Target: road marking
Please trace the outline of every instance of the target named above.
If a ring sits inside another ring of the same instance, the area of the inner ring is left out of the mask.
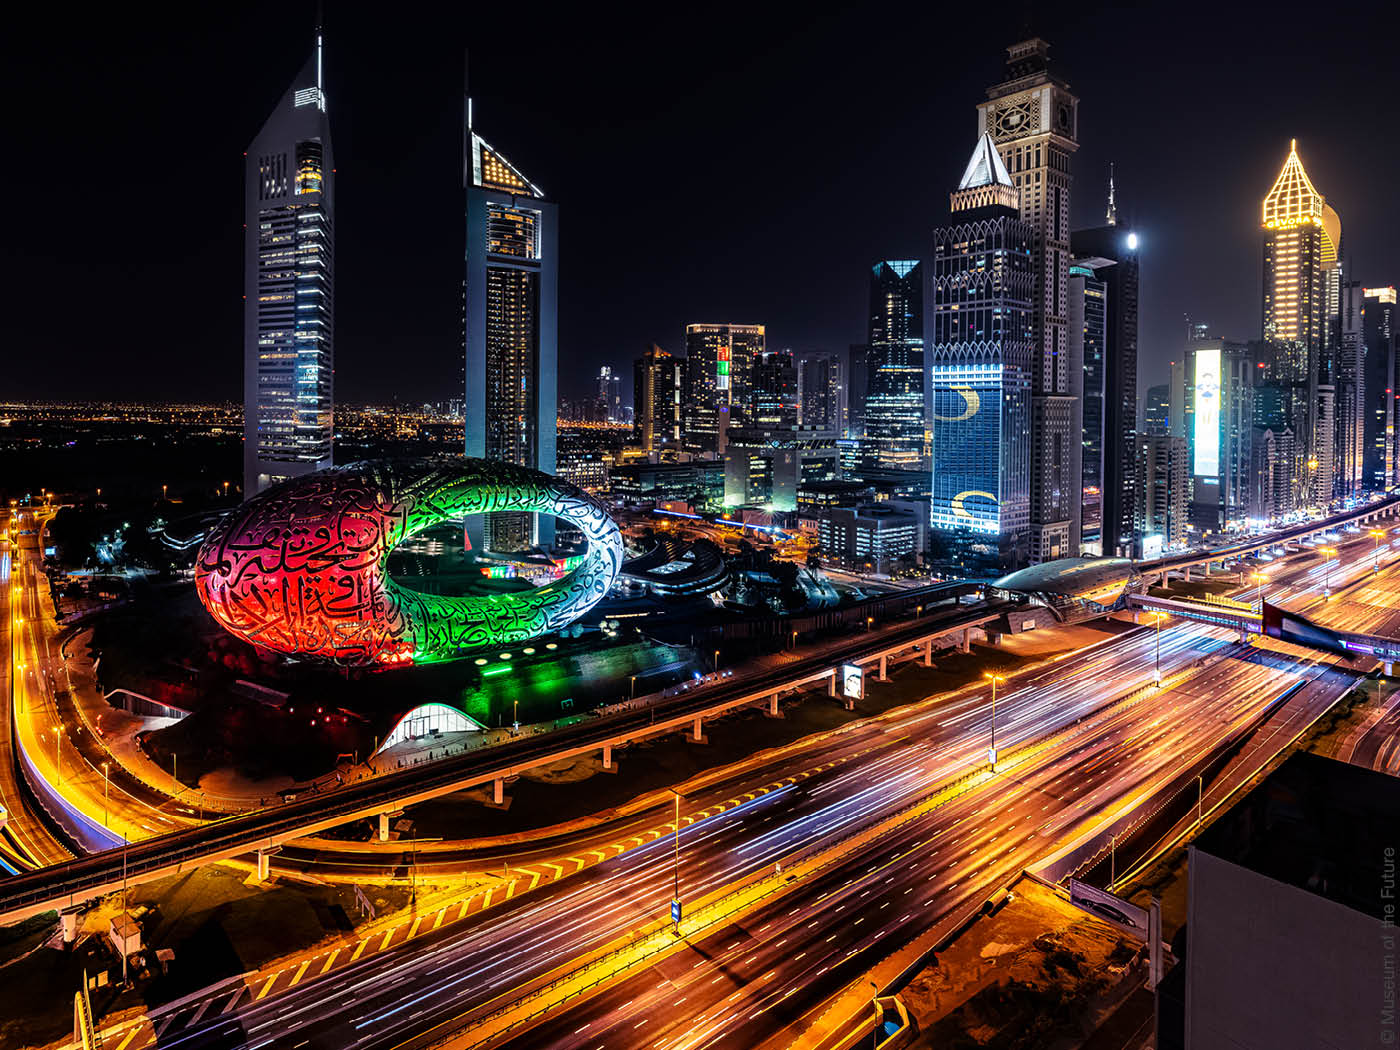
[[[224,1008],[220,1011],[221,1015],[229,1013],[238,1001],[246,989],[246,986],[240,986],[233,994],[228,1001]]]
[[[340,952],[341,948],[335,948],[326,959],[325,963],[320,972],[322,974],[328,972]]]
[[[166,1028],[173,1022],[175,1014],[171,1014],[161,1020],[159,1024],[154,1029],[154,1039],[158,1042]]]
[[[378,950],[382,952],[387,947],[398,928],[397,926],[386,931]]]
[[[366,938],[358,944],[349,961],[349,962],[353,963],[360,957],[369,941],[369,938]]]
[[[300,966],[294,975],[288,987],[294,987],[304,975],[312,960],[306,959]]]
[[[281,971],[269,977],[255,998],[255,1001],[260,1000],[267,995],[273,985],[280,975]]]
[[[191,1019],[187,1027],[192,1027],[196,1025],[207,1011],[214,1001],[214,997],[210,997],[205,999]]]
[[[444,919],[447,908],[444,906],[437,914],[432,928],[435,930],[440,927]]]
[[[412,939],[416,934],[420,924],[426,916],[422,916],[420,915],[414,919],[408,934],[408,939]]]
[[[136,1035],[141,1026],[136,1024],[131,1029],[126,1036],[117,1047],[116,1050],[124,1050]]]
[[[542,873],[535,869],[532,873],[531,883],[529,888],[532,890],[537,887],[542,876]]]

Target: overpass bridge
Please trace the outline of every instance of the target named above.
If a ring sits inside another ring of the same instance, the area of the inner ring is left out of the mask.
[[[1170,574],[1179,574],[1189,581],[1192,568],[1201,568],[1207,576],[1217,562],[1223,570],[1227,563],[1285,544],[1304,541],[1354,524],[1360,526],[1400,513],[1400,493],[1331,516],[1247,539],[1219,548],[1189,552],[1136,563],[1136,571],[1147,580],[1155,577],[1163,581]]]
[[[0,881],[0,924],[7,924],[55,908],[68,908],[120,889],[222,860],[256,855],[259,875],[267,876],[271,854],[282,844],[353,820],[370,819],[471,786],[492,783],[496,801],[502,800],[505,780],[531,768],[585,753],[601,751],[605,769],[613,766],[612,749],[655,735],[688,730],[694,739],[703,740],[703,721],[751,705],[765,705],[769,714],[777,715],[780,695],[826,680],[830,696],[839,695],[842,665],[874,666],[883,680],[891,658],[916,653],[927,663],[935,647],[954,643],[966,649],[972,631],[1002,619],[1015,602],[989,601],[941,609],[883,629],[859,632],[815,654],[746,674],[715,686],[650,703],[638,701],[616,711],[545,734],[529,736],[344,785],[326,794],[302,797],[268,809],[236,815],[115,848]]]
[[[1261,634],[1304,647],[1327,652],[1349,659],[1369,656],[1382,662],[1385,676],[1392,675],[1394,662],[1400,662],[1400,639],[1325,627],[1303,616],[1267,602],[1258,609],[1252,604],[1217,598],[1163,598],[1131,593],[1126,600],[1127,607],[1136,611],[1146,611],[1238,630],[1241,642],[1250,634]]]

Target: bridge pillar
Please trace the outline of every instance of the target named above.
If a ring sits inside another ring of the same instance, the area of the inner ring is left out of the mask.
[[[498,777],[493,780],[493,797],[492,801],[495,806],[502,806],[504,803],[504,778]]]
[[[1390,660],[1383,663],[1383,672],[1386,677],[1390,677],[1393,676],[1393,664]]]
[[[379,814],[378,822],[378,835],[379,841],[384,842],[388,840],[389,834],[389,814],[387,812]]]
[[[888,681],[887,670],[887,655],[881,655],[879,659],[879,667],[878,680],[883,682]]]
[[[963,628],[959,651],[965,654],[970,653],[971,645],[971,634],[972,628]]]
[[[924,642],[923,649],[923,667],[932,667],[932,658],[933,644],[932,639],[928,639]]]
[[[1188,565],[1183,568],[1183,582],[1190,582],[1191,578],[1191,566]]]
[[[258,882],[266,882],[270,876],[270,861],[271,851],[265,850],[258,850],[257,855],[257,860],[256,877]]]
[[[64,945],[72,945],[76,939],[78,924],[79,913],[77,909],[67,909],[60,912],[62,928],[62,937]]]
[[[708,739],[703,732],[703,721],[701,717],[697,715],[694,719],[691,733],[688,736],[688,740],[693,743],[700,744],[708,743]]]
[[[779,707],[779,701],[778,694],[775,692],[769,696],[766,712],[767,717],[774,718],[779,718],[783,717]]]
[[[604,744],[602,750],[602,769],[606,772],[617,772],[617,767],[613,760],[611,744]]]
[[[839,669],[833,669],[828,679],[828,693],[829,697],[835,698],[839,695],[838,682],[840,675]]]

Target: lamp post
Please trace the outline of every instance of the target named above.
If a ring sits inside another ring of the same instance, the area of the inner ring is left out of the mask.
[[[635,684],[637,676],[635,674],[630,676],[630,682],[629,699],[635,699]]]
[[[1335,547],[1327,546],[1318,548],[1325,558],[1324,567],[1325,572],[1324,591],[1324,599],[1330,598],[1330,575],[1332,559],[1338,552]]]
[[[675,804],[674,831],[673,893],[673,900],[678,904],[680,900],[679,891],[679,816],[679,804],[681,799],[680,792],[673,790]],[[679,920],[675,923],[677,932],[679,931]]]
[[[1256,602],[1260,605],[1261,615],[1262,613],[1262,584],[1268,580],[1267,575],[1261,572],[1255,571],[1250,574],[1250,580],[1256,583]]]
[[[102,768],[104,776],[104,826],[109,826],[109,762],[103,761]]]
[[[1160,655],[1161,624],[1167,617],[1165,613],[1159,611],[1155,615],[1155,669],[1154,686],[1161,688]]]
[[[55,744],[55,758],[57,774],[57,780],[58,786],[62,786],[61,751],[61,736],[63,729],[62,722],[55,724],[53,728]]]
[[[718,669],[718,663],[720,654],[720,650],[718,648],[714,650],[713,663],[713,668],[716,673]]]
[[[1006,681],[1006,677],[990,673],[984,673],[984,678],[990,681],[992,686],[991,695],[991,722],[990,745],[988,753],[991,768],[994,773],[997,756],[995,742],[995,709],[997,685]]]
[[[1379,571],[1379,542],[1386,534],[1385,530],[1377,529],[1370,529],[1369,533],[1375,541],[1374,558],[1373,571]]]

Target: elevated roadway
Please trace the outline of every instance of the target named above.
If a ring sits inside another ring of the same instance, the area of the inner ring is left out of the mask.
[[[937,641],[954,636],[965,646],[971,630],[998,621],[1012,605],[1006,602],[986,602],[970,606],[955,606],[879,630],[859,633],[814,655],[733,679],[721,685],[592,719],[545,735],[531,736],[345,785],[330,793],[300,798],[274,808],[225,818],[59,864],[0,882],[0,925],[54,908],[73,906],[131,884],[148,881],[212,862],[257,853],[261,872],[271,851],[282,844],[351,821],[374,817],[479,784],[492,783],[499,801],[505,780],[527,769],[601,749],[605,767],[611,766],[611,749],[649,736],[688,729],[698,736],[705,720],[744,706],[763,703],[776,715],[779,695],[826,679],[834,696],[842,664],[873,664],[883,673],[890,658],[920,649],[927,661]]]

